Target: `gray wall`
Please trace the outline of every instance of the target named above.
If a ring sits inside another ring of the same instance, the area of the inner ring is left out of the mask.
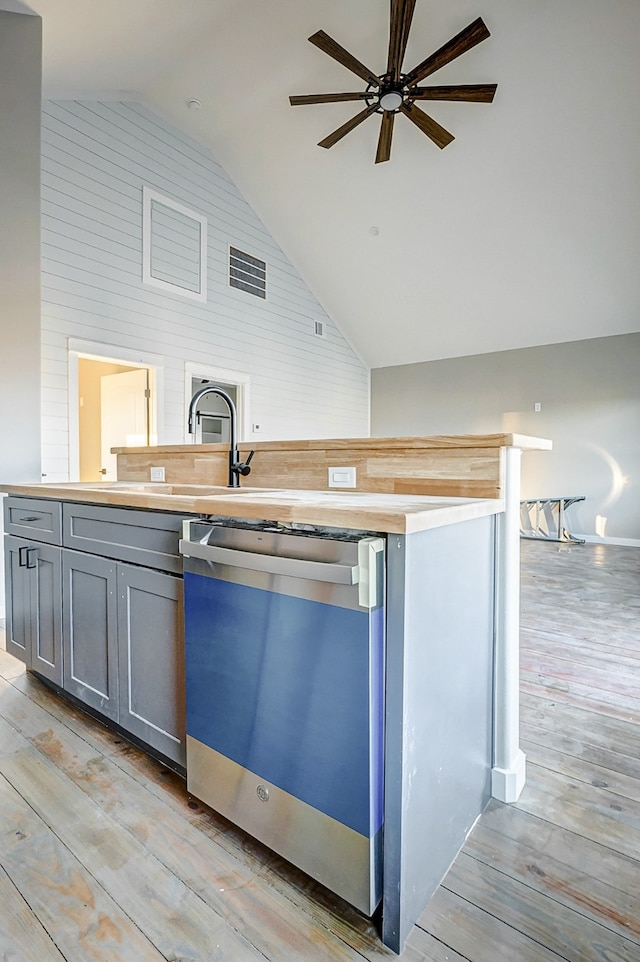
[[[0,11],[0,225],[0,477],[4,480],[40,480],[40,134],[41,112],[41,19],[37,17]]]
[[[5,482],[40,480],[40,134],[41,112],[41,19],[37,17],[0,10],[0,379],[0,479]],[[4,588],[0,577],[0,618],[3,614]]]
[[[625,335],[379,369],[372,371],[372,435],[386,436],[514,432],[552,439],[555,449],[550,453],[524,454],[522,498],[586,495],[587,501],[570,509],[571,530],[594,540],[640,540],[640,334]],[[604,539],[596,535],[596,516],[606,518]],[[540,413],[533,412],[536,401],[542,405]]]

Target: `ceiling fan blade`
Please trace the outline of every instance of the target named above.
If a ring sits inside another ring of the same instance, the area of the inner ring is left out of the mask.
[[[407,83],[412,86],[463,54],[491,35],[481,17],[474,21],[432,55],[424,60],[407,75]]]
[[[406,116],[441,149],[445,147],[455,139],[454,136],[414,104],[413,105],[403,104],[399,109]]]
[[[390,160],[393,129],[394,124],[395,112],[384,111],[382,117],[381,125],[375,162],[376,164]]]
[[[377,104],[367,107],[344,124],[338,128],[317,144],[325,148],[330,148],[352,130],[365,120],[369,116],[377,110]]]
[[[416,0],[391,0],[389,48],[387,66],[387,73],[392,81],[397,83],[400,79],[405,52],[415,7]]]
[[[424,100],[455,101],[492,103],[498,84],[489,84],[487,85],[466,85],[422,87],[412,88],[409,92],[410,99]]]
[[[379,86],[379,80],[377,75],[354,57],[344,48],[321,29],[307,39],[328,55],[363,79],[367,83],[375,86]]]
[[[290,105],[297,105],[358,101],[372,95],[365,92],[353,92],[349,93],[317,94],[294,96],[289,96]]]

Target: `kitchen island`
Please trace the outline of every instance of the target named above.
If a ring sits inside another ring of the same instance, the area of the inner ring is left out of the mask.
[[[98,485],[6,485],[2,488],[24,509],[23,518],[33,518],[27,509],[30,498],[58,502],[69,516],[80,503],[95,511],[142,512],[156,518],[187,516],[271,521],[286,529],[307,526],[383,535],[386,546],[386,585],[384,669],[384,845],[382,861],[381,935],[385,944],[399,952],[411,927],[440,882],[490,796],[495,783],[494,698],[500,675],[493,670],[500,634],[502,597],[496,588],[504,526],[504,501],[500,496],[472,498],[362,491],[332,491],[249,487],[232,492],[215,483],[193,485],[171,474],[164,485],[139,478]],[[194,445],[188,453],[191,458],[209,454]],[[496,457],[504,464],[504,452],[494,444]],[[143,456],[162,457],[161,449]]]

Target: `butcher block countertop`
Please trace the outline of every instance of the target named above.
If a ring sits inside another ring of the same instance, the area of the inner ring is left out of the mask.
[[[229,489],[221,486],[116,481],[109,483],[48,483],[1,484],[0,491],[14,495],[182,513],[275,521],[286,524],[308,524],[400,534],[407,534],[499,513],[505,509],[502,499],[451,498],[359,492],[250,488]]]
[[[546,439],[510,433],[500,433],[487,435],[421,436],[393,437],[382,438],[374,437],[326,439],[308,439],[265,441],[252,440],[241,442],[239,446],[244,449],[291,451],[316,451],[328,449],[339,450],[374,449],[387,452],[476,448],[490,448],[515,447],[524,450],[551,450],[552,442]],[[193,444],[182,445],[160,445],[153,451],[169,453],[193,452]],[[111,449],[114,454],[126,454],[149,451],[149,448],[122,447]],[[198,444],[197,449],[203,451],[216,451],[229,445],[213,444]]]

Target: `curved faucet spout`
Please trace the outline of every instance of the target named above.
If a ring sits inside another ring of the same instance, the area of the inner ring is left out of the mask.
[[[196,433],[196,413],[199,402],[205,396],[209,394],[214,394],[222,398],[225,402],[229,410],[231,427],[230,432],[230,447],[234,451],[237,445],[237,411],[233,400],[229,394],[221,388],[212,386],[207,386],[198,391],[192,398],[189,405],[188,416],[188,432],[194,436]]]
[[[189,405],[188,416],[188,431],[195,436],[196,430],[196,413],[199,402],[206,394],[215,394],[224,400],[229,410],[231,427],[230,432],[228,487],[236,488],[240,486],[240,475],[247,476],[251,470],[249,465],[255,451],[251,451],[246,462],[242,462],[237,447],[237,412],[233,400],[227,392],[219,387],[208,386],[203,388],[193,396]]]

